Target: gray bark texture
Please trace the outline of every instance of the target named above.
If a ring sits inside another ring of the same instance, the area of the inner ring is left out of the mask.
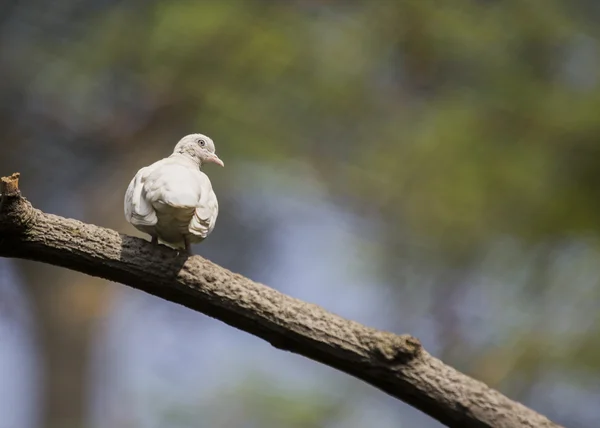
[[[546,428],[559,426],[540,414],[508,398],[497,391],[443,363],[426,352],[416,338],[373,329],[331,313],[318,306],[291,297],[221,267],[199,256],[188,256],[163,246],[154,246],[145,240],[120,234],[116,231],[45,213],[36,209],[19,193],[18,174],[2,178],[0,209],[0,256],[32,260],[59,266],[126,285],[210,316],[267,341],[276,348],[296,353],[351,375],[422,411],[449,427],[466,428]]]

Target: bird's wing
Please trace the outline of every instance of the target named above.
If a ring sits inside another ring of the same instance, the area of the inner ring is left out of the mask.
[[[151,202],[146,197],[146,193],[144,187],[149,176],[153,169],[153,165],[139,170],[128,186],[125,196],[124,203],[125,215],[128,222],[135,226],[154,226],[157,222],[157,216]]]
[[[157,215],[167,215],[177,221],[184,221],[190,234],[194,235],[203,239],[213,230],[218,212],[218,203],[209,178],[196,168],[192,168],[173,159],[166,158],[140,170],[128,187],[125,198],[125,213],[127,220],[135,226],[144,227],[156,225],[158,220]],[[187,209],[194,211],[191,219],[185,218]]]
[[[209,179],[205,174],[201,173],[200,190],[200,198],[189,226],[189,232],[192,234],[205,239],[212,231],[215,225],[218,213],[218,202]]]
[[[195,168],[179,163],[175,160],[167,158],[156,163],[154,169],[149,173],[144,186],[144,190],[146,195],[146,199],[152,204],[154,208],[160,212],[164,209],[169,210],[173,208],[192,209],[196,207],[201,197],[203,178],[204,174],[199,171],[197,167]]]

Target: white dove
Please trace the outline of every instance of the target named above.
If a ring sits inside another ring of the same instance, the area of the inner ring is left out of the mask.
[[[124,201],[124,210],[127,221],[141,231],[150,235],[154,245],[160,240],[176,248],[185,248],[188,254],[192,254],[190,244],[203,241],[214,229],[218,213],[218,202],[210,181],[207,175],[199,170],[204,163],[214,163],[223,167],[224,163],[216,155],[213,140],[202,134],[191,134],[184,137],[178,142],[170,156],[139,170],[128,186]]]

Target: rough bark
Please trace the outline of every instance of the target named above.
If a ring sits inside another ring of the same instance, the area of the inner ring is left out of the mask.
[[[481,427],[508,428],[539,427],[559,427],[545,417],[445,364],[425,351],[417,339],[409,335],[398,335],[373,329],[330,313],[318,306],[295,299],[219,266],[199,256],[189,257],[163,246],[155,247],[145,240],[120,234],[112,230],[45,213],[33,208],[18,190],[18,173],[2,179],[2,198],[0,204],[0,256],[33,260],[67,268],[127,285],[208,315],[265,340],[277,348],[299,354],[354,376],[419,409],[447,426],[460,428]]]

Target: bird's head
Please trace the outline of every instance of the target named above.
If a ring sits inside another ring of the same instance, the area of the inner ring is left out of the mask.
[[[198,161],[200,165],[206,163],[214,163],[223,167],[224,167],[223,161],[216,155],[214,143],[211,138],[203,134],[195,133],[196,134],[185,135],[177,144],[174,149],[174,154],[181,154],[190,157],[196,161]]]

